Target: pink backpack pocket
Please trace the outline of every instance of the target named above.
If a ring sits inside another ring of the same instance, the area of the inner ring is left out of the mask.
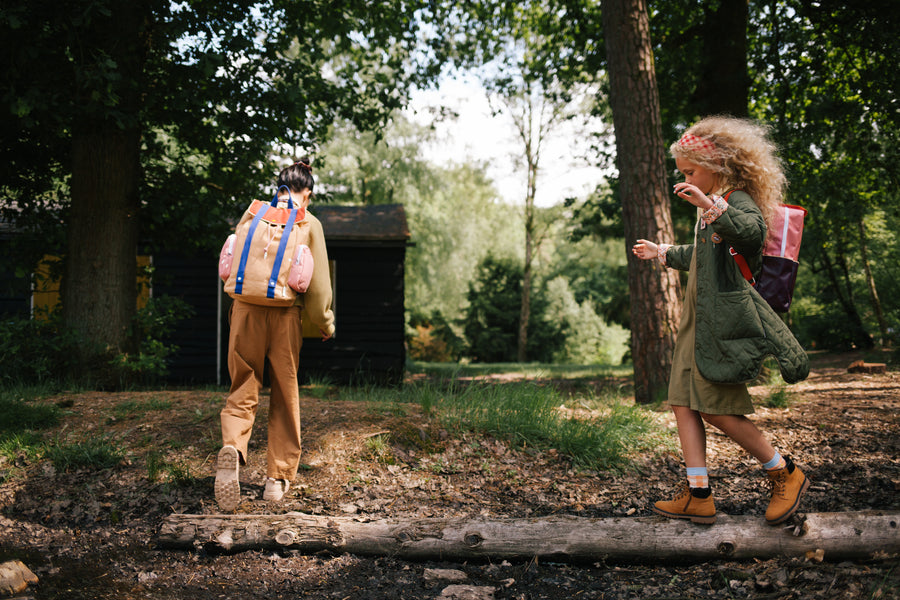
[[[763,251],[763,255],[786,258],[795,262],[799,262],[799,253],[804,225],[804,219],[808,211],[802,207],[782,204],[778,208],[770,223],[766,243]]]
[[[220,252],[218,272],[219,272],[219,276],[223,281],[227,280],[231,272],[233,259],[233,254],[236,238],[236,234],[231,234],[226,240]]]
[[[292,258],[288,280],[289,287],[298,293],[305,293],[309,286],[314,268],[314,259],[308,246],[304,244],[300,244]]]

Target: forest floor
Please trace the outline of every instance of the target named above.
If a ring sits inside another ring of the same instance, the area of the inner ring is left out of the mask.
[[[213,494],[213,476],[219,440],[218,415],[225,394],[209,390],[167,390],[112,393],[88,392],[62,393],[44,400],[64,408],[65,418],[47,435],[56,440],[106,439],[124,450],[124,458],[116,468],[57,472],[50,461],[22,457],[0,463],[0,562],[21,559],[40,580],[19,596],[37,599],[182,599],[322,598],[335,600],[449,598],[544,599],[813,598],[900,598],[900,558],[875,552],[871,559],[841,562],[800,557],[746,561],[713,561],[700,564],[636,564],[601,560],[587,564],[542,561],[415,562],[388,557],[257,551],[224,554],[160,549],[155,541],[163,518],[172,513],[217,514]],[[476,434],[451,436],[413,405],[396,410],[306,393],[302,400],[304,447],[301,473],[282,504],[261,501],[265,464],[266,396],[262,401],[247,466],[241,470],[243,500],[239,514],[299,512],[321,515],[353,515],[361,519],[441,517],[494,518],[557,515],[592,517],[650,516],[651,502],[671,495],[683,477],[679,451],[638,458],[633,471],[611,473],[579,470],[556,451],[537,452]],[[758,408],[753,419],[785,453],[790,453],[813,481],[800,513],[900,509],[900,373],[852,374],[846,370],[857,355],[816,355],[810,379],[789,388],[792,401],[786,408]],[[764,516],[768,489],[759,466],[722,435],[710,429],[709,452],[712,484],[720,513]],[[390,432],[390,461],[365,441]],[[676,449],[674,426],[667,411],[654,415],[669,428]],[[455,570],[460,582],[442,578],[446,569]],[[596,381],[581,385],[628,384]]]

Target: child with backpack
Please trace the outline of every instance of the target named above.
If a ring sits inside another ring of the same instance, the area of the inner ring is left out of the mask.
[[[784,522],[797,511],[801,497],[809,487],[809,480],[790,458],[779,453],[746,415],[754,412],[746,384],[758,376],[765,356],[775,356],[784,381],[792,384],[807,377],[809,369],[808,357],[787,326],[744,277],[731,252],[741,253],[754,273],[759,275],[768,223],[780,203],[787,180],[765,129],[750,121],[726,117],[708,117],[691,126],[669,149],[686,181],[674,185],[675,195],[697,207],[698,216],[692,245],[673,245],[638,239],[632,253],[644,260],[657,259],[666,267],[690,271],[673,358],[667,401],[675,415],[688,481],[674,500],[658,501],[651,507],[656,514],[708,524],[715,522],[716,512],[707,470],[705,422],[717,427],[761,463],[771,483],[772,493],[764,518],[773,526]]]
[[[221,511],[231,512],[240,505],[239,465],[246,464],[248,444],[257,410],[265,363],[268,359],[271,392],[268,422],[267,474],[263,500],[281,501],[298,471],[301,452],[301,430],[297,373],[302,342],[301,309],[305,310],[326,341],[334,334],[334,316],[331,309],[332,292],[324,234],[321,223],[306,211],[315,185],[308,159],[284,168],[278,176],[276,197],[271,206],[255,200],[238,226],[236,248],[233,234],[226,243],[220,262],[220,275],[226,282],[225,288],[234,299],[231,309],[228,362],[231,386],[221,417],[223,445],[218,454],[215,484],[215,498]],[[306,261],[305,280],[292,291],[286,283],[294,255],[298,264],[304,253],[312,257]],[[252,227],[243,227],[253,215]],[[279,267],[287,247],[287,260]],[[237,263],[230,262],[232,250]],[[269,275],[276,256],[275,269]],[[302,245],[295,236],[301,236]],[[267,279],[269,291],[266,298]]]

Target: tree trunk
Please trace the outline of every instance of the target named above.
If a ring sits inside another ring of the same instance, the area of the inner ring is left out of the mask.
[[[278,515],[169,515],[161,525],[157,540],[161,547],[233,552],[255,549],[292,549],[307,553],[324,551],[365,555],[390,556],[421,560],[526,559],[537,557],[576,561],[594,561],[608,558],[630,561],[702,561],[719,559],[740,560],[798,556],[821,551],[827,560],[871,558],[874,553],[894,553],[900,551],[900,513],[872,512],[807,514],[799,527],[770,527],[761,517],[720,515],[715,526],[701,526],[685,521],[651,517],[593,519],[563,516],[529,519],[477,520],[426,519],[411,521],[361,521],[352,517],[315,516],[297,513]]]
[[[880,336],[879,345],[883,345],[889,338],[888,328],[885,320],[883,311],[868,258],[868,245],[866,231],[864,222],[861,217],[858,224],[860,239],[860,246],[861,256],[872,305],[878,323]]]
[[[67,326],[78,332],[82,341],[80,358],[87,361],[92,355],[124,351],[128,340],[128,329],[136,308],[136,263],[138,228],[138,208],[137,198],[139,138],[136,133],[110,129],[75,134],[73,142],[72,205],[68,227],[68,246],[63,293],[64,316]]]
[[[675,338],[681,310],[680,282],[676,272],[662,267],[655,261],[643,261],[632,255],[631,248],[637,239],[643,238],[670,243],[675,240],[667,193],[667,182],[654,62],[650,40],[646,0],[604,0],[601,6],[610,78],[610,95],[616,138],[617,160],[628,263],[628,278],[631,312],[632,351],[636,402],[648,404],[665,396]]]
[[[526,146],[526,158],[528,173],[528,186],[526,195],[525,216],[525,255],[521,296],[521,301],[517,351],[517,361],[523,364],[527,359],[528,327],[530,319],[531,305],[531,296],[535,230],[534,219],[535,210],[534,205],[536,191],[537,165],[531,149],[531,145],[529,142]]]
[[[149,6],[145,3],[118,4],[109,14],[95,13],[82,36],[86,44],[79,56],[85,59],[78,66],[89,84],[76,90],[75,102],[84,107],[84,115],[72,130],[71,210],[68,216],[67,251],[62,291],[64,321],[79,337],[78,357],[83,364],[99,355],[107,357],[126,350],[129,345],[129,328],[136,310],[137,285],[136,258],[139,232],[140,122],[144,90],[141,84],[148,41]]]

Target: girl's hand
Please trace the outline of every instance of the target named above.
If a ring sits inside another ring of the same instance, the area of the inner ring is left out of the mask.
[[[332,336],[325,332],[324,330],[320,329],[320,333],[322,336],[322,340],[323,342],[329,340]]]
[[[712,207],[714,203],[696,186],[685,182],[681,182],[674,185],[674,191],[677,196],[702,209],[707,210]]]
[[[654,259],[657,258],[658,245],[647,240],[639,239],[633,247],[632,251],[634,255],[644,260]]]

